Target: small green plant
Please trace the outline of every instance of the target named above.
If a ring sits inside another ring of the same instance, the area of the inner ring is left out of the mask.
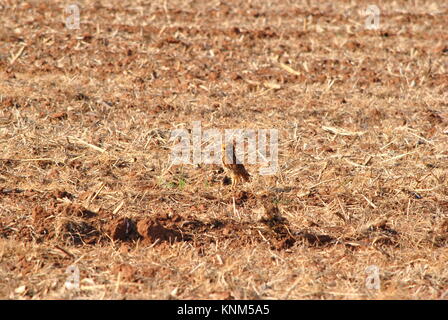
[[[179,179],[178,182],[177,187],[178,185],[178,188],[182,190],[186,185],[186,181],[183,179]]]
[[[187,184],[186,179],[184,178],[176,178],[171,181],[165,182],[167,181],[159,180],[159,184],[165,187],[166,188],[174,189],[179,188],[177,189],[183,190]]]
[[[166,180],[162,177],[158,177],[157,180],[157,184],[165,188],[174,189],[178,188],[182,190],[183,189],[184,189],[187,184],[187,180],[186,180],[185,176],[181,175],[175,175],[171,181],[169,181]]]

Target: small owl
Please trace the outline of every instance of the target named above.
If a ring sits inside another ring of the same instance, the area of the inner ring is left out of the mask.
[[[250,178],[250,174],[246,170],[242,163],[238,163],[235,152],[235,148],[233,144],[230,145],[222,144],[222,161],[223,165],[230,173],[232,181],[232,187],[236,186],[239,182],[248,182]]]

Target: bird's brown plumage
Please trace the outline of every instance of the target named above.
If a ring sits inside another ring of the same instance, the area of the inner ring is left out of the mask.
[[[235,148],[233,144],[222,144],[222,161],[223,165],[230,173],[232,181],[232,187],[236,186],[239,182],[248,182],[250,179],[250,175],[245,168],[243,164],[238,161],[236,157]]]

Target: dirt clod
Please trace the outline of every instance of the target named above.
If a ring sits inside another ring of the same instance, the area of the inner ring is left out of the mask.
[[[130,219],[125,217],[126,218],[119,218],[114,220],[110,222],[107,228],[110,236],[114,240],[118,240],[125,241],[134,240],[138,238],[139,236],[137,232],[137,227],[134,221]]]
[[[142,220],[137,223],[137,229],[139,234],[144,238],[144,242],[154,243],[156,241],[162,242],[167,241],[170,243],[177,241],[181,241],[183,239],[182,234],[175,230],[166,228],[162,225],[160,223],[158,220],[154,219],[147,218],[147,219]]]

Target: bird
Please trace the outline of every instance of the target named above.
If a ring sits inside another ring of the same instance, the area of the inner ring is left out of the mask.
[[[239,182],[248,182],[250,179],[250,175],[247,171],[243,164],[238,161],[236,157],[235,149],[234,144],[226,144],[224,142],[221,146],[222,154],[222,163],[224,168],[228,170],[231,176],[232,184],[232,188],[236,186]]]

